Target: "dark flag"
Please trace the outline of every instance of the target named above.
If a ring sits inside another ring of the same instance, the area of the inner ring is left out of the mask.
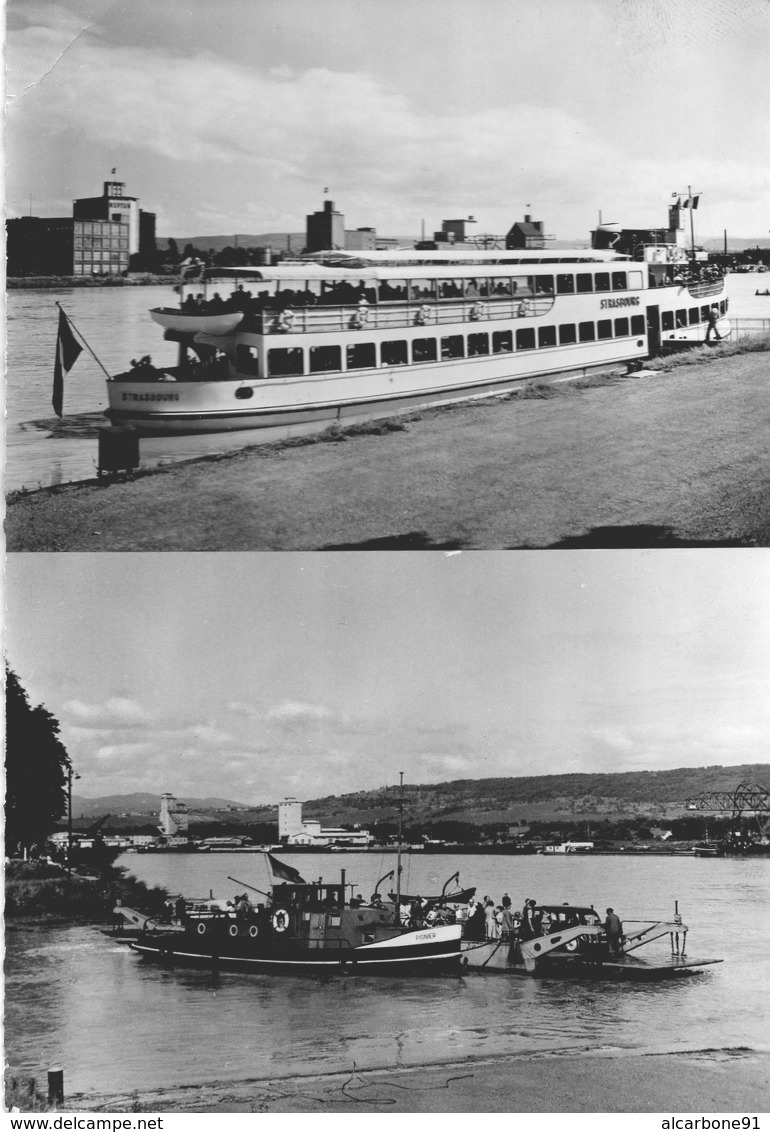
[[[297,870],[279,861],[268,852],[267,857],[274,877],[291,883],[302,884],[306,883]]]
[[[69,321],[64,311],[60,308],[59,321],[55,360],[52,404],[57,416],[62,417],[63,401],[63,379],[72,367],[82,351],[82,346],[74,337]]]

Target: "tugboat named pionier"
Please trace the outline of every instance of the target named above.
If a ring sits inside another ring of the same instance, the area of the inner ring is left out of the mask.
[[[461,924],[431,925],[416,929],[402,923],[394,905],[389,905],[376,896],[369,904],[353,896],[348,900],[344,869],[339,883],[305,882],[294,869],[269,856],[274,876],[291,878],[273,885],[264,902],[253,905],[244,895],[227,911],[212,907],[184,913],[181,930],[158,930],[149,925],[130,946],[147,958],[167,963],[237,971],[283,974],[345,973],[415,975],[460,974]]]

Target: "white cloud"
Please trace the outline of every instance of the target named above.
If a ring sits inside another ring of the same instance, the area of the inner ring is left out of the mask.
[[[127,743],[121,744],[106,745],[98,748],[95,752],[95,758],[102,762],[109,762],[114,760],[125,765],[128,760],[133,760],[146,755],[152,754],[154,749],[150,743]]]
[[[221,730],[214,725],[208,724],[193,724],[185,730],[185,734],[190,735],[197,742],[207,746],[216,746],[233,742],[233,736],[227,732]]]
[[[112,727],[128,727],[146,724],[152,720],[152,715],[137,702],[125,697],[112,697],[102,703],[91,704],[78,700],[71,700],[63,703],[63,715],[73,718],[82,728],[91,725],[97,728]]]
[[[292,701],[286,701],[268,710],[265,717],[268,721],[287,722],[285,723],[324,720],[332,717],[332,712],[324,706]]]

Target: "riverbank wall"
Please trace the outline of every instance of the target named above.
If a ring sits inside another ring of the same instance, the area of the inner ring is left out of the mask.
[[[83,288],[164,285],[173,282],[176,277],[170,274],[134,273],[127,275],[81,276],[55,276],[9,277],[6,281],[6,289],[11,290],[40,290],[70,288]]]

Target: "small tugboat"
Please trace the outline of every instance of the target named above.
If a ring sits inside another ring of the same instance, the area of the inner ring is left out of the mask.
[[[660,981],[693,972],[700,967],[722,962],[722,959],[691,959],[686,954],[687,927],[676,909],[673,921],[627,921],[622,934],[615,942],[609,940],[599,916],[593,907],[565,905],[542,905],[535,908],[532,922],[543,925],[544,934],[532,934],[521,927],[507,937],[482,941],[462,940],[463,966],[466,970],[492,971],[561,979],[576,978],[611,979],[633,981]],[[669,934],[671,942],[670,958],[654,961],[643,960],[632,953],[642,946]]]
[[[305,882],[296,871],[269,856],[274,876],[291,878],[273,885],[264,902],[253,906],[244,894],[227,911],[217,907],[185,912],[181,931],[147,927],[130,946],[148,959],[173,964],[262,973],[344,973],[416,975],[460,974],[461,925],[427,925],[423,928],[407,927],[401,922],[398,904],[388,905],[377,896],[368,904],[353,895],[348,900],[344,869],[339,883]]]

